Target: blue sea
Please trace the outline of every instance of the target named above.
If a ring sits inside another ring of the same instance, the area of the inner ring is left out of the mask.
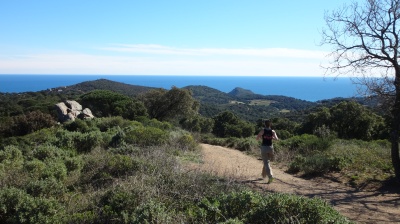
[[[230,77],[224,76],[168,76],[160,75],[156,76],[142,75],[0,75],[0,92],[5,93],[14,93],[46,90],[47,89],[72,85],[86,81],[91,81],[99,79],[105,79],[128,84],[169,89],[173,86],[180,88],[190,85],[201,85],[211,87],[227,93],[238,87],[249,90],[255,93],[263,95],[282,95],[312,102],[339,97],[344,97],[344,98],[357,96],[357,86],[353,84],[349,78],[340,78],[336,79],[332,78],[314,77],[270,77],[248,76],[234,76]]]

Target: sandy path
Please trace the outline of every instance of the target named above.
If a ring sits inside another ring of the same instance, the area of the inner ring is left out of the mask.
[[[261,178],[262,162],[254,157],[248,156],[239,151],[222,147],[205,144],[201,144],[203,156],[203,163],[196,168],[221,176],[238,180],[265,191],[288,193],[310,197],[320,197],[331,203],[341,214],[358,223],[400,223],[400,193],[359,191],[336,182],[306,180],[292,176],[277,168],[273,164],[272,168],[274,172],[275,180],[272,184],[268,184]]]

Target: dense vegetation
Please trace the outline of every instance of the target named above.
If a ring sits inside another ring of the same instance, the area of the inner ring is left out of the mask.
[[[15,94],[0,94],[0,103],[5,106],[0,108],[0,221],[6,223],[220,223],[285,223],[289,222],[310,223],[344,223],[349,222],[322,200],[279,194],[260,193],[247,188],[241,184],[185,169],[185,162],[201,162],[197,145],[198,141],[227,146],[258,156],[258,143],[253,136],[262,128],[262,119],[271,118],[281,140],[276,143],[277,161],[287,165],[287,171],[298,175],[321,176],[339,173],[344,182],[360,188],[370,181],[382,183],[392,177],[394,171],[390,165],[390,152],[387,140],[386,120],[373,110],[354,101],[344,100],[335,104],[303,102],[292,98],[259,96],[239,89],[227,94],[206,87],[174,88],[170,90],[150,88],[131,89],[136,87],[99,80],[57,90]],[[77,120],[59,124],[54,109],[54,104],[67,99],[75,100],[92,109],[96,117],[91,120]],[[127,89],[128,93],[113,90],[122,86]],[[247,107],[247,114],[255,113],[248,119],[243,116]],[[204,108],[208,108],[209,113],[203,114]]]

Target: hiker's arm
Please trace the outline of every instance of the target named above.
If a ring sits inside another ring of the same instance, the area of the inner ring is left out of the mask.
[[[256,138],[256,140],[259,140],[263,134],[264,130],[261,130],[258,134]]]
[[[275,131],[273,129],[272,133],[273,131],[273,139],[278,140],[279,140],[279,139]]]

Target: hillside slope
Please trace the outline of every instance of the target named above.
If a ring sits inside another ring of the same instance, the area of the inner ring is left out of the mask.
[[[95,90],[108,90],[120,93],[125,95],[132,96],[136,96],[141,93],[143,93],[150,90],[155,88],[136,85],[127,84],[108,80],[106,79],[98,79],[98,80],[82,82],[74,85],[68,86],[62,89],[63,92],[68,93],[86,93]]]

